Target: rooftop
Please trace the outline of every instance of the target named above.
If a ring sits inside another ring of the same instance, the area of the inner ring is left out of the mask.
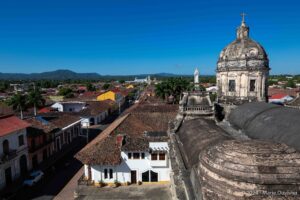
[[[25,121],[22,120],[15,116],[11,115],[5,115],[0,117],[0,137],[8,135],[15,132],[26,128],[30,126],[30,124]]]
[[[233,110],[229,116],[229,121],[232,126],[239,130],[242,130],[246,135],[252,139],[257,139],[266,140],[279,143],[284,143],[292,147],[293,147],[299,151],[300,136],[299,132],[300,128],[300,110],[261,102],[254,102],[252,103],[247,103],[240,106]]]
[[[166,137],[149,137],[144,134],[146,131],[151,132],[166,132],[168,129],[168,122],[176,117],[176,112],[161,109],[153,108],[148,104],[146,110],[143,105],[137,105],[131,109],[116,120],[109,126],[90,143],[76,155],[77,159],[86,164],[113,165],[121,164],[121,151],[141,151],[149,149],[149,141],[166,141]],[[124,139],[121,143],[116,142],[118,135],[122,135]]]

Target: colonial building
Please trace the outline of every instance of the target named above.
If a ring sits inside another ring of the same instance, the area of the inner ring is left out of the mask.
[[[30,125],[27,129],[27,135],[29,166],[30,169],[46,169],[58,159],[70,150],[79,146],[80,146],[80,141],[79,136],[81,132],[81,119],[77,116],[70,113],[65,113],[56,112],[52,113],[45,113],[41,116],[34,117],[26,120]]]
[[[122,103],[124,99],[123,96],[120,91],[116,90],[110,90],[101,94],[97,97],[97,101],[111,100],[116,102],[117,103]]]
[[[7,186],[9,186],[14,180],[18,179],[21,175],[26,175],[28,168],[28,152],[26,136],[26,128],[31,125],[26,122],[12,115],[6,115],[0,117],[0,173],[0,190]]]
[[[50,108],[54,109],[59,112],[65,112],[70,113],[70,112],[77,116],[80,116],[82,120],[81,123],[82,123],[82,127],[87,127],[93,125],[100,124],[103,120],[107,119],[106,118],[112,110],[116,107],[114,102],[111,100],[105,100],[101,101],[78,101],[58,102],[54,103]]]
[[[237,28],[236,39],[221,51],[217,64],[217,74],[216,74],[218,90],[218,102],[226,104],[240,104],[244,102],[261,101],[267,101],[268,97],[267,90],[267,84],[269,72],[269,62],[267,54],[262,46],[249,37],[249,27],[246,25],[243,14],[242,24]]]
[[[106,129],[96,138],[75,156],[85,165],[84,178],[96,184],[103,182],[108,184],[112,184],[117,181],[122,184],[142,182],[169,182],[171,169],[169,154],[168,137],[167,131],[168,127],[168,122],[175,117],[177,108],[171,105],[156,106],[146,105],[138,105],[138,107],[134,108],[127,114],[119,118]]]
[[[170,155],[176,155],[176,159],[171,161],[174,174],[175,192],[177,199],[233,200],[260,199],[299,199],[300,189],[299,163],[300,149],[299,145],[300,141],[299,133],[300,115],[300,110],[266,103],[267,97],[267,81],[269,70],[267,54],[261,46],[249,38],[249,30],[243,18],[241,26],[237,29],[237,39],[223,50],[218,61],[217,75],[218,95],[218,106],[228,108],[227,117],[221,122],[199,115],[189,118],[176,117],[171,130]],[[184,95],[182,102],[189,102],[189,95]],[[183,104],[181,103],[178,116],[182,115]]]

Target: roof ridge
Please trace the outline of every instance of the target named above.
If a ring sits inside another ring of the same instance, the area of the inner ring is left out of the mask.
[[[93,140],[89,143],[82,149],[77,153],[80,153],[86,150],[90,147],[96,144],[97,143],[102,141],[111,135],[111,134],[127,117],[131,114],[129,113],[117,119],[106,128]]]

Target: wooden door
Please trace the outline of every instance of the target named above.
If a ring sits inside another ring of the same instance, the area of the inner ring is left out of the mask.
[[[136,170],[132,170],[134,171],[131,171],[131,182],[132,184],[136,184],[137,182],[137,174]]]

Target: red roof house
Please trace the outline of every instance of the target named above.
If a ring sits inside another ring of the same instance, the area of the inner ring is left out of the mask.
[[[24,121],[13,115],[7,115],[3,116],[0,116],[0,137],[7,135],[16,131],[21,130],[30,126],[30,124]]]

